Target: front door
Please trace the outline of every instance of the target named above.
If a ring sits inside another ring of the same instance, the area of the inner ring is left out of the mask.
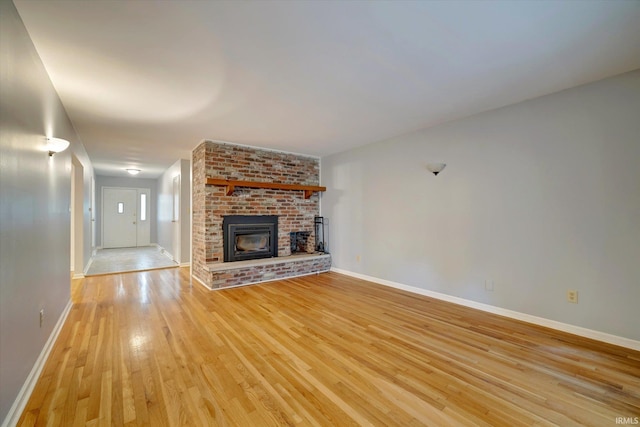
[[[115,188],[103,188],[103,248],[137,247],[137,189]]]

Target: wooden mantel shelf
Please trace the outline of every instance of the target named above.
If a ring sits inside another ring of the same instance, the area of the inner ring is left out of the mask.
[[[288,184],[268,182],[242,181],[229,180],[212,178],[207,178],[206,184],[209,185],[222,186],[226,186],[226,195],[228,196],[232,194],[236,187],[261,188],[288,190],[300,190],[304,191],[304,198],[309,199],[314,192],[322,192],[326,191],[326,187],[322,186],[301,185],[295,184]]]

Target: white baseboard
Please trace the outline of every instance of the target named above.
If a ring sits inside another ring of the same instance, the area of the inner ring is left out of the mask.
[[[7,427],[16,425],[26,406],[36,384],[52,349],[72,307],[72,303],[70,299],[58,320],[33,367],[3,422],[1,427]]]
[[[156,246],[159,252],[168,258],[172,261],[177,263],[177,262],[171,253],[169,252],[163,247],[156,243],[155,243],[151,245],[154,246]]]
[[[205,284],[206,283],[193,274],[191,274],[192,279],[193,279],[208,290],[212,290],[212,288],[211,288]]]
[[[72,267],[71,272],[70,270],[72,280],[79,279],[81,279],[85,277],[85,274],[86,270],[81,273],[76,273],[74,269]],[[91,259],[90,260],[91,262]]]
[[[191,263],[187,262],[181,263],[176,260],[170,252],[169,252],[163,247],[156,243],[152,245],[157,247],[158,250],[172,261],[177,263],[179,267],[190,267]]]
[[[83,272],[83,276],[86,275],[90,268],[94,259],[95,253],[90,257],[90,258],[85,267]]]
[[[430,297],[491,313],[538,325],[615,345],[635,350],[640,351],[640,341],[614,335],[573,325],[523,313],[470,300],[399,283],[341,269],[332,267],[331,271],[383,285]]]

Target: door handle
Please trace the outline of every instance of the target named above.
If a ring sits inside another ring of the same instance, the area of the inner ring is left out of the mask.
[[[133,222],[134,226],[136,223],[134,220]]]

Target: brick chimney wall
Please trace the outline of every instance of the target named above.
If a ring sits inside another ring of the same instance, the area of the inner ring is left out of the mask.
[[[315,158],[217,142],[205,141],[193,151],[193,224],[192,228],[193,240],[192,274],[209,286],[209,274],[205,267],[208,263],[223,263],[223,244],[222,221],[224,215],[278,215],[278,257],[290,256],[290,240],[289,233],[293,231],[311,231],[308,246],[310,252],[315,247],[314,217],[319,214],[319,196],[316,192],[308,199],[304,199],[303,191],[248,188],[236,188],[234,193],[228,197],[225,193],[225,187],[206,185],[206,179],[211,178],[307,185],[319,185],[319,160]]]

